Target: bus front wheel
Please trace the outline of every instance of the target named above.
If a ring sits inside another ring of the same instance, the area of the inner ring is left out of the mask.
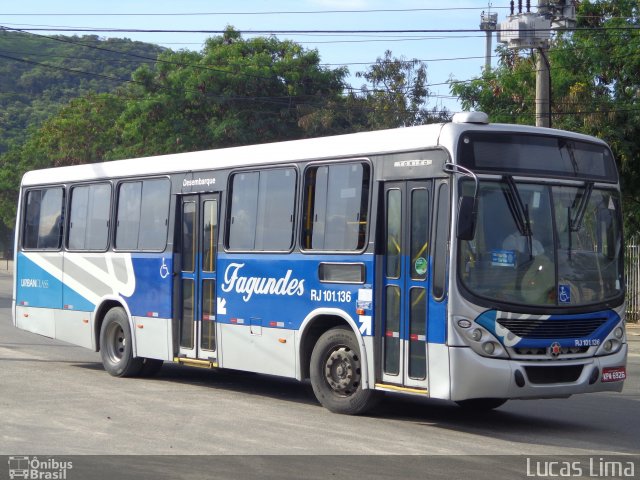
[[[374,405],[378,393],[373,390],[362,388],[362,359],[356,337],[349,327],[335,327],[322,334],[313,348],[310,364],[310,375],[312,387],[316,397],[323,406],[334,413],[349,414],[360,414],[365,412]]]
[[[100,334],[100,353],[105,370],[111,375],[119,377],[136,376],[142,369],[144,359],[137,357],[133,357],[132,342],[132,335],[129,326],[128,318],[125,311],[120,307],[114,307],[107,312],[102,324]]]

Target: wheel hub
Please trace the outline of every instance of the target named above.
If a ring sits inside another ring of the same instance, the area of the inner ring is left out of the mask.
[[[358,356],[351,350],[346,347],[341,347],[330,353],[325,365],[325,378],[332,389],[338,394],[347,396],[353,393],[357,388],[360,383],[360,362]]]
[[[123,329],[118,325],[113,325],[109,332],[108,339],[107,348],[109,356],[114,363],[119,362],[123,357],[124,352],[126,347],[126,338]]]

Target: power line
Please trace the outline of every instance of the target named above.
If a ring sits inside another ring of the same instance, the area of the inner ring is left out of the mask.
[[[386,42],[414,41],[433,40],[459,39],[474,38],[484,38],[485,34],[479,35],[447,35],[429,36],[403,35],[368,34],[332,34],[322,33],[316,34],[300,33],[296,33],[289,36],[294,37],[342,38],[342,36],[350,40],[319,40],[304,42],[305,41],[296,42],[302,44],[324,44]],[[73,32],[90,33],[94,32],[93,27],[77,26],[64,26],[23,24],[5,23],[4,29],[27,33],[38,31],[62,31],[59,29],[69,29],[68,32]],[[187,44],[196,44],[201,45],[203,42],[192,42]],[[157,33],[155,32],[141,31],[136,33]],[[100,33],[110,33],[107,29]],[[361,40],[352,40],[355,38],[361,38]],[[258,35],[264,35],[264,33],[258,33]],[[187,34],[192,32],[183,31]]]
[[[334,34],[338,35],[359,34],[418,34],[441,33],[477,33],[481,31],[477,28],[472,29],[396,29],[330,30],[280,30],[276,29],[264,30],[249,30],[237,29],[233,32],[250,35],[271,35],[280,34],[284,35],[307,34]],[[216,34],[221,35],[227,33],[227,30],[171,29],[141,29],[119,28],[67,27],[51,27],[35,27],[23,29],[18,29],[3,27],[8,30],[25,31],[29,32],[38,31],[72,32],[91,33],[183,33]],[[496,30],[503,32],[541,32],[545,31],[560,32],[601,31],[617,31],[640,30],[640,25],[629,25],[625,26],[593,27],[570,27],[539,29],[508,29]]]
[[[78,16],[113,17],[142,16],[146,17],[161,16],[215,16],[238,15],[254,16],[263,15],[295,15],[336,14],[353,13],[357,14],[366,13],[409,13],[427,11],[467,11],[474,10],[478,11],[487,9],[484,7],[434,7],[432,8],[388,9],[355,9],[333,10],[290,11],[273,11],[251,12],[184,12],[162,13],[71,13],[4,13],[3,16]],[[509,9],[509,6],[492,6],[491,9]]]

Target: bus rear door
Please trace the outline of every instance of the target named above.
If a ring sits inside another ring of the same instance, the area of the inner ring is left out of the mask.
[[[180,258],[180,273],[181,299],[179,341],[179,356],[183,358],[201,359],[217,364],[216,321],[216,270],[219,204],[219,194],[184,195],[181,201],[181,238],[179,250]]]

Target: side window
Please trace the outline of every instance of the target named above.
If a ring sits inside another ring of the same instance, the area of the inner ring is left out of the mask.
[[[434,251],[433,256],[434,262],[432,287],[434,299],[440,300],[444,298],[446,291],[446,276],[447,256],[449,237],[450,202],[449,197],[449,188],[448,184],[444,183],[439,186],[438,195],[435,238],[432,244]]]
[[[71,192],[70,217],[69,223],[68,246],[69,250],[106,250],[108,245],[109,229],[109,220],[111,204],[111,184],[92,184],[92,185],[72,187]]]
[[[348,163],[311,167],[306,170],[303,211],[302,244],[304,249],[343,251],[361,250],[365,247],[368,218],[370,166],[364,163]]]
[[[130,250],[136,250],[138,246],[138,241],[140,225],[140,209],[142,194],[142,182],[128,182],[120,184],[118,191],[118,207],[116,221],[116,229],[115,246],[117,249]]]
[[[63,187],[27,191],[26,197],[22,246],[26,249],[58,250],[61,246],[64,202],[64,192]]]
[[[275,251],[286,251],[292,248],[296,186],[296,173],[294,169],[274,169],[260,172],[258,204],[258,216],[256,232],[256,250]]]
[[[287,251],[292,247],[296,190],[296,173],[294,168],[277,168],[255,172],[246,172],[234,174],[231,179],[231,192],[230,211],[227,242],[228,248],[237,250],[272,251]]]
[[[138,248],[142,250],[164,250],[166,246],[170,197],[170,183],[168,179],[152,179],[143,181],[140,223],[139,243]]]
[[[166,179],[151,179],[147,180],[121,183],[118,188],[118,201],[117,205],[115,247],[122,250],[137,250],[154,251],[165,250],[168,225],[168,214],[170,198],[170,182]]]
[[[258,171],[248,173],[239,173],[232,176],[231,183],[231,206],[228,231],[228,248],[236,250],[253,250],[255,246],[255,240],[257,213],[259,175]]]

